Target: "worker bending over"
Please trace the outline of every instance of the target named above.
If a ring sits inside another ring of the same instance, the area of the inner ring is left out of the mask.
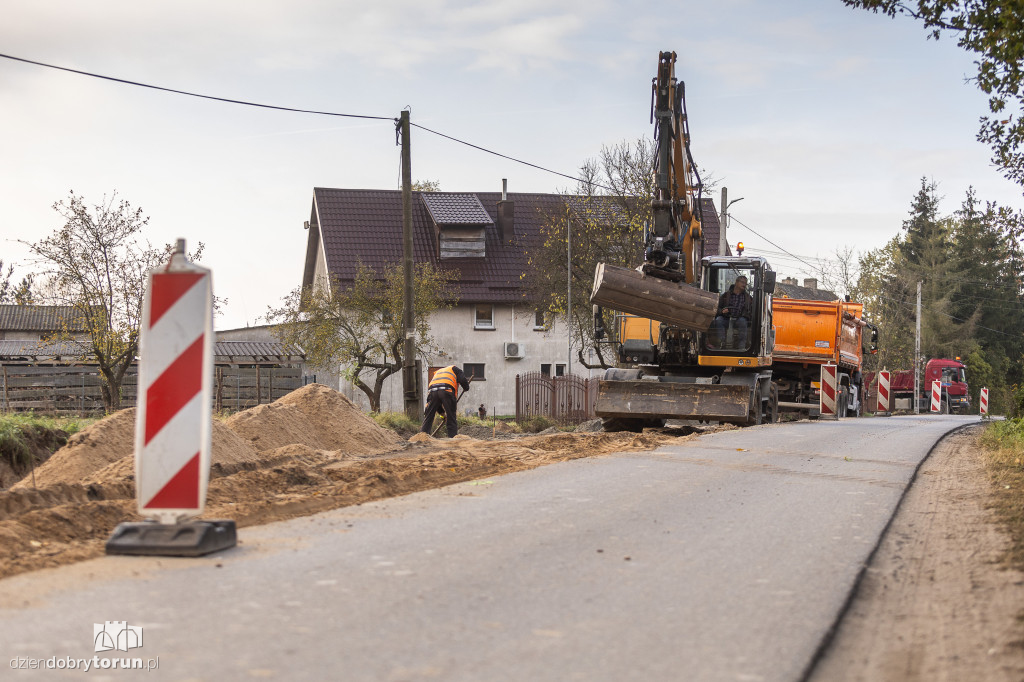
[[[431,433],[435,415],[440,410],[444,415],[448,438],[454,437],[458,432],[456,406],[458,385],[462,386],[464,391],[468,391],[471,383],[459,366],[451,365],[437,370],[429,384],[425,414],[420,432]]]

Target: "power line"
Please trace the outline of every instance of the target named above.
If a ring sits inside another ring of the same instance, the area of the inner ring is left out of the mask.
[[[754,234],[782,251],[782,252],[799,261],[811,269],[824,275],[826,274],[823,269],[812,265],[802,258],[793,254],[782,247],[756,231],[730,214],[730,221],[734,221],[742,226]]]
[[[378,120],[394,120],[397,125],[398,118],[391,116],[380,116],[333,112],[273,105],[203,94],[130,80],[51,64],[0,53],[0,58],[103,80],[180,95],[239,105],[273,110],[326,116]],[[593,182],[588,182],[578,177],[559,172],[527,161],[506,155],[498,152],[440,132],[412,122],[413,126],[432,134],[511,161],[578,182],[583,182],[595,187],[613,192],[614,188],[609,187]]]
[[[282,111],[339,117],[380,120],[394,120],[394,117],[364,115],[303,109],[265,104],[202,94],[160,86],[108,76],[100,74],[54,65],[0,53],[1,58],[104,80],[176,94],[217,101],[234,104]]]
[[[493,155],[543,171],[602,189],[614,192],[614,188],[608,187],[592,181],[586,181],[580,178],[549,169],[542,166],[506,155],[431,129],[416,123],[410,123],[412,126],[441,137],[470,147]]]

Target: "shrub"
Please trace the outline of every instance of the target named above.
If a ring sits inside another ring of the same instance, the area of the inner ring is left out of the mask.
[[[370,415],[379,426],[393,430],[400,433],[405,432],[414,432],[418,431],[420,427],[420,423],[415,421],[410,418],[403,412],[377,412]]]

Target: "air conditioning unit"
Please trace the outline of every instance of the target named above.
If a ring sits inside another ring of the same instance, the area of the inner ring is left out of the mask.
[[[520,359],[525,357],[525,348],[523,344],[518,342],[505,342],[504,347],[504,354],[506,359]]]

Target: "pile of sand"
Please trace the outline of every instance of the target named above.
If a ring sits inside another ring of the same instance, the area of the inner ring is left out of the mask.
[[[70,438],[67,445],[56,452],[35,471],[35,487],[31,475],[12,485],[11,489],[43,487],[60,483],[76,484],[110,482],[134,476],[134,455],[135,409],[129,408],[118,412],[93,424]],[[212,426],[212,441],[211,456],[212,464],[235,469],[240,464],[259,462],[259,455],[248,442],[221,422],[214,420]]]
[[[310,451],[336,451],[336,456],[378,454],[395,450],[403,446],[401,438],[393,432],[379,426],[343,395],[322,385],[309,384],[268,405],[261,405],[234,415],[224,422],[214,420],[212,431],[212,466],[224,473],[237,471],[248,463],[267,463],[263,460],[287,458],[288,451],[280,451],[286,446],[302,446]],[[36,469],[34,486],[30,476],[14,484],[11,489],[42,487],[61,483],[74,484],[107,483],[129,479],[134,475],[134,435],[136,411],[130,407],[99,421],[71,437],[67,444]]]
[[[340,393],[320,384],[309,384],[288,394],[271,404],[258,406],[231,416],[225,423],[260,452],[293,444],[301,444],[317,450],[338,451],[342,454],[373,454],[398,449],[402,444],[401,438],[392,431],[382,428]]]
[[[134,447],[135,408],[129,408],[115,413],[93,424],[70,437],[67,444],[56,452],[34,472],[35,487],[43,487],[60,483],[78,484],[94,472],[126,456],[132,455]],[[10,489],[29,488],[34,487],[31,475],[12,485]]]

